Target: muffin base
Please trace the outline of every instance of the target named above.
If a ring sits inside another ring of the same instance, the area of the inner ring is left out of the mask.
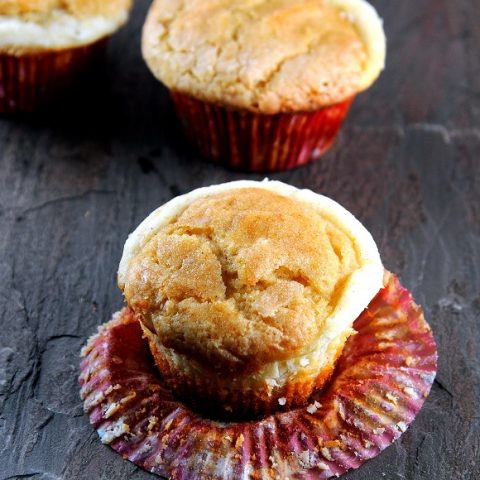
[[[56,50],[34,52],[16,55],[0,53],[0,114],[32,113],[47,107],[60,98],[65,91],[70,87],[104,54],[109,38],[104,38],[96,42],[86,46]]]
[[[320,371],[306,373],[301,371],[288,380],[284,386],[274,387],[268,385],[268,379],[261,378],[256,380],[250,376],[230,378],[200,369],[193,370],[187,359],[183,361],[180,355],[156,342],[155,337],[145,326],[141,325],[145,337],[148,341],[154,359],[166,387],[196,411],[200,411],[209,416],[229,420],[255,417],[306,405],[313,392],[323,387],[331,377],[336,362],[342,351],[350,332],[339,338],[329,350],[328,361]]]
[[[291,114],[284,113],[273,115],[260,114],[246,111],[231,110],[219,105],[198,100],[182,93],[171,90],[170,94],[182,126],[188,139],[199,151],[202,156],[209,160],[237,170],[256,172],[271,172],[292,169],[308,163],[321,157],[332,145],[354,99],[352,97],[345,101],[316,111]]]
[[[430,391],[437,368],[437,350],[431,330],[409,292],[401,286],[397,278],[392,275],[387,278],[384,288],[354,324],[358,334],[349,338],[328,387],[314,394],[309,406],[275,414],[256,420],[241,422],[217,422],[189,409],[164,387],[138,323],[127,309],[120,312],[92,338],[84,349],[80,380],[84,408],[102,440],[125,458],[153,473],[170,478],[201,478],[233,480],[239,478],[307,478],[326,479],[339,476],[373,458],[400,437],[417,415]]]

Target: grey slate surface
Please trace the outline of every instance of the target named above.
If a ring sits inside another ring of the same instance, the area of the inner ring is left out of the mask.
[[[152,478],[100,443],[82,410],[77,383],[79,352],[87,337],[123,303],[116,285],[115,273],[126,235],[153,209],[174,196],[200,186],[241,178],[258,179],[262,176],[235,173],[202,162],[179,135],[167,95],[146,70],[139,53],[139,32],[149,1],[138,0],[131,23],[111,41],[105,75],[69,106],[37,119],[0,119],[0,480],[31,478],[37,480],[69,479],[140,480]],[[358,216],[372,232],[379,245],[385,265],[395,271],[416,296],[434,330],[440,355],[438,376],[430,396],[414,424],[396,444],[358,470],[344,477],[349,480],[444,480],[480,478],[480,26],[480,1],[410,0],[375,2],[385,20],[389,43],[388,68],[374,88],[359,97],[334,148],[321,161],[301,169],[269,176],[332,196]]]

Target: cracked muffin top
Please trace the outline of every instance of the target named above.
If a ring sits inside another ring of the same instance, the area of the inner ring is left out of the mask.
[[[0,51],[11,54],[19,54],[43,49],[75,47],[93,42],[112,33],[126,22],[131,5],[131,0],[0,0]]]
[[[229,0],[155,0],[148,15],[143,34],[143,55],[154,75],[168,87],[199,99],[237,108],[269,114],[313,110],[345,100],[371,85],[383,68],[385,56],[385,39],[381,22],[372,6],[363,0],[242,0],[233,2]]]
[[[353,321],[380,289],[383,270],[373,239],[359,222],[332,200],[276,182],[236,182],[199,190],[170,202],[152,214],[131,236],[127,242],[119,271],[119,285],[123,289],[126,300],[145,326],[155,333],[162,344],[205,364],[213,364],[234,371],[257,368],[266,364],[295,357],[312,351],[321,336],[351,328]]]

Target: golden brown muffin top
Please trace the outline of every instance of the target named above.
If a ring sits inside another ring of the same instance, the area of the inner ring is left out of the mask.
[[[92,16],[116,16],[120,10],[128,10],[131,5],[131,0],[2,0],[0,3],[0,15],[17,16],[23,16],[31,14],[48,14],[55,10],[61,10],[76,17],[81,18]]]
[[[120,28],[127,20],[132,0],[0,0],[0,53],[19,56],[27,54],[35,54],[47,51],[66,49],[89,45],[103,38],[107,37]]]
[[[124,288],[124,294],[129,305],[157,335],[161,343],[203,363],[238,371],[255,368],[263,364],[296,356],[308,351],[321,333],[324,323],[335,307],[345,281],[360,264],[358,248],[354,240],[330,220],[308,205],[264,189],[247,188],[214,195],[195,201],[167,225],[159,230],[130,262]]]
[[[170,88],[200,99],[233,107],[270,114],[281,112],[306,111],[343,101],[369,86],[378,75],[383,66],[384,56],[379,60],[369,43],[372,39],[366,30],[374,31],[377,45],[385,44],[381,24],[372,7],[362,0],[241,0],[233,2],[229,0],[154,0],[144,28],[143,41],[143,54],[154,75]]]

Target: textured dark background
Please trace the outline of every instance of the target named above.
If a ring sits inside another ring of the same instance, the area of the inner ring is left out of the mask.
[[[115,273],[126,235],[153,209],[174,196],[200,186],[242,178],[262,178],[256,175],[237,174],[200,161],[179,136],[167,95],[147,71],[139,52],[139,33],[149,1],[138,1],[130,25],[113,39],[108,55],[106,73],[69,107],[37,119],[0,120],[0,479],[97,479],[112,480],[153,478],[103,446],[82,411],[77,382],[79,351],[86,338],[123,303],[116,285]],[[346,476],[349,480],[408,479],[448,480],[480,478],[480,2],[476,0],[376,0],[375,4],[384,18],[389,41],[388,68],[373,88],[359,97],[335,147],[320,161],[302,169],[270,176],[332,196],[356,214],[372,232],[379,245],[386,266],[396,272],[424,306],[437,340],[440,355],[438,376],[430,396],[414,424],[396,444],[358,470]]]

